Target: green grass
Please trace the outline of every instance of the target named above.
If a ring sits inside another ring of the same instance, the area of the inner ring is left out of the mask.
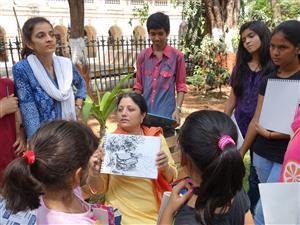
[[[245,156],[243,162],[244,160],[244,163],[246,171],[243,181],[243,186],[245,191],[247,192],[249,188],[248,178],[250,171],[250,157],[249,150],[248,152]]]

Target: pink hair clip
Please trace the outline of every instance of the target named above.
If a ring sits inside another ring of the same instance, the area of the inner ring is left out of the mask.
[[[218,144],[218,146],[221,150],[222,152],[227,144],[231,144],[235,146],[236,144],[234,140],[228,135],[224,135],[219,139]]]

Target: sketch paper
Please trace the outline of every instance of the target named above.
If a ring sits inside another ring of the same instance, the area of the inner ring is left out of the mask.
[[[101,169],[101,173],[138,177],[153,179],[157,179],[158,173],[157,168],[155,164],[155,160],[158,152],[160,151],[161,141],[161,137],[135,135],[115,134],[107,134],[104,139],[104,148],[105,154],[104,159],[102,163]]]
[[[243,135],[242,134],[240,130],[234,115],[234,113],[231,117],[232,121],[235,123],[237,130],[238,135],[237,146],[238,151],[241,147],[244,141]]]
[[[268,130],[275,131],[286,134],[291,134],[291,126],[298,106],[300,89],[300,80],[287,80],[273,79],[269,79],[267,85],[260,117],[259,122],[260,125]]]
[[[259,187],[263,210],[265,223],[266,225],[270,224],[290,224],[288,225],[296,224],[300,224],[300,183],[293,182],[295,183],[263,183],[259,184]]]

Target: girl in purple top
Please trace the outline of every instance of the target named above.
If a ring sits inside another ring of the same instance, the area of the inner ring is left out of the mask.
[[[90,182],[90,178],[99,175],[100,155],[98,149],[98,141],[91,129],[82,124],[72,121],[56,120],[46,124],[37,130],[30,142],[31,150],[27,150],[22,157],[16,159],[9,164],[5,172],[2,193],[5,200],[7,209],[17,212],[37,209],[37,225],[41,224],[45,225],[50,224],[95,224],[95,220],[90,205],[84,201],[80,190],[80,186],[86,183],[89,187],[95,185]]]
[[[233,70],[230,82],[231,86],[231,90],[229,98],[226,103],[224,112],[228,115],[231,116],[234,110],[234,115],[243,136],[245,136],[249,124],[254,114],[257,102],[260,83],[263,77],[271,71],[272,67],[269,50],[270,32],[266,25],[260,21],[251,21],[242,25],[240,29],[240,39],[238,48],[236,64]],[[251,202],[251,212],[254,213],[254,208],[259,198],[258,185],[257,187],[258,181],[254,167],[251,166],[249,180],[249,190],[248,194]],[[252,153],[251,156],[251,161],[252,163]]]

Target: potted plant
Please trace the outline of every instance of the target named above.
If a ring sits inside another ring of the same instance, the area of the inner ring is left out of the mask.
[[[124,89],[123,90],[122,85],[131,78],[133,77],[133,74],[128,74],[119,81],[111,91],[106,91],[102,96],[100,93],[98,89],[99,88],[96,88],[97,96],[97,101],[93,101],[92,97],[88,96],[87,97],[84,104],[83,111],[83,120],[86,124],[88,120],[90,115],[92,115],[96,118],[99,123],[100,127],[100,132],[99,143],[100,143],[106,131],[106,122],[109,116],[115,111],[117,106],[116,105],[117,97],[121,94],[127,91],[129,91],[129,89]]]

